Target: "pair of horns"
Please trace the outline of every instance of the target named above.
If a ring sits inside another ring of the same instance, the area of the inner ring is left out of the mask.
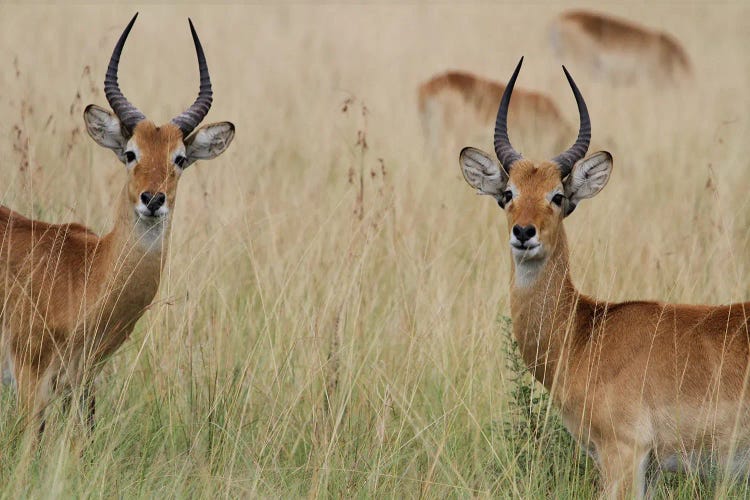
[[[138,15],[136,12],[120,37],[115,47],[109,63],[105,78],[104,87],[105,95],[111,107],[126,130],[131,133],[137,124],[145,119],[145,115],[126,99],[119,87],[118,80],[118,70],[119,60],[126,40]],[[197,55],[200,78],[199,94],[195,102],[184,112],[171,120],[173,124],[179,127],[185,138],[189,135],[207,115],[212,103],[212,91],[209,73],[203,49],[191,20],[189,18],[189,24]]]
[[[563,65],[563,70],[572,90],[578,106],[580,124],[578,136],[575,143],[566,151],[551,160],[559,166],[563,177],[567,176],[576,162],[585,156],[589,146],[591,135],[591,124],[589,114],[583,97],[567,69]],[[506,87],[501,100],[497,116],[494,139],[495,152],[500,162],[506,170],[510,170],[513,163],[522,158],[522,155],[513,148],[509,139],[507,127],[507,115],[512,92],[523,61],[522,57]]]

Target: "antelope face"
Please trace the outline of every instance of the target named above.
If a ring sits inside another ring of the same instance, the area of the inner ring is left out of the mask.
[[[507,215],[511,250],[515,258],[524,260],[543,259],[556,240],[559,225],[563,217],[564,192],[558,168],[549,162],[536,165],[527,160],[521,160],[514,166],[501,200]]]
[[[124,155],[129,176],[127,190],[128,198],[133,207],[134,215],[140,220],[149,223],[165,220],[169,213],[170,207],[174,206],[177,183],[181,170],[180,164],[184,161],[185,151],[180,132],[175,126],[156,127],[150,122],[143,121],[139,123],[125,147]]]
[[[580,200],[594,196],[607,184],[612,166],[612,156],[607,152],[599,152],[577,162],[570,173],[564,178],[558,163],[547,161],[536,163],[522,158],[513,163],[509,173],[488,154],[475,148],[464,148],[460,155],[460,164],[465,180],[481,194],[490,195],[496,199],[499,206],[505,210],[508,222],[510,249],[516,263],[544,260],[554,250],[563,219],[573,211]]]
[[[187,110],[164,125],[157,126],[146,118],[137,108],[128,101],[119,89],[117,71],[123,47],[136,19],[137,13],[123,32],[116,45],[109,63],[104,85],[105,94],[114,112],[91,104],[86,108],[84,115],[87,131],[98,144],[114,151],[119,160],[126,165],[129,178],[127,188],[128,201],[132,204],[135,222],[151,228],[168,220],[170,209],[174,206],[177,186],[181,173],[196,160],[214,158],[226,150],[234,136],[234,126],[227,121],[196,128],[209,111],[212,101],[212,89],[207,65],[201,44],[191,20],[189,24],[197,55],[200,77],[200,87],[198,98]]]
[[[562,220],[573,212],[580,200],[594,196],[607,184],[612,168],[612,156],[607,152],[598,152],[584,159],[590,141],[591,127],[588,112],[582,96],[569,73],[563,68],[577,102],[581,123],[577,140],[571,148],[551,160],[535,163],[522,157],[510,144],[507,128],[507,113],[514,85],[522,64],[522,58],[504,91],[498,112],[495,131],[495,152],[499,161],[495,160],[488,154],[475,148],[464,148],[461,152],[459,161],[464,178],[478,193],[493,196],[507,214],[511,252],[516,264],[543,262],[554,250],[562,225]]]
[[[135,125],[132,136],[124,133],[122,124],[115,114],[91,104],[86,109],[84,116],[88,132],[97,143],[114,151],[118,158],[125,164],[128,174],[127,192],[137,221],[149,224],[165,221],[174,205],[178,181],[183,171],[198,159],[211,159],[224,152],[234,138],[234,127],[230,122],[225,122],[203,126],[183,140],[183,133],[177,125],[169,123],[158,127],[148,120],[142,120]]]

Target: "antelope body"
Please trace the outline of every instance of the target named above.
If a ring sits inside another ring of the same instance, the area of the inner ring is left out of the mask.
[[[524,361],[537,380],[549,390],[568,430],[596,460],[607,495],[618,498],[646,494],[648,465],[655,462],[662,470],[706,472],[708,465],[719,465],[727,474],[748,476],[750,452],[750,416],[747,391],[748,361],[750,356],[749,303],[722,306],[670,304],[644,301],[612,303],[586,296],[577,290],[570,277],[568,247],[563,221],[582,200],[596,195],[607,183],[612,167],[612,155],[601,151],[585,158],[592,130],[585,102],[570,75],[565,71],[578,104],[581,123],[577,141],[569,150],[550,161],[533,162],[522,157],[511,145],[507,131],[507,109],[520,66],[520,61],[501,100],[496,123],[495,150],[500,163],[476,148],[463,148],[459,162],[466,181],[480,193],[494,197],[506,213],[510,235],[511,264],[510,301],[513,330]]]
[[[657,84],[676,83],[689,77],[692,73],[690,60],[685,50],[674,37],[666,33],[649,29],[624,20],[586,11],[570,11],[562,14],[553,22],[550,33],[553,48],[560,58],[570,63],[574,61],[581,66],[588,67],[592,74],[599,75],[616,84],[630,84],[644,77]]]
[[[505,85],[467,72],[449,71],[433,77],[420,85],[418,89],[418,109],[426,139],[433,146],[443,142],[446,137],[454,137],[462,132],[470,132],[491,124],[496,114],[498,96],[504,91]],[[553,147],[562,147],[567,138],[570,127],[551,98],[543,93],[520,89],[516,89],[516,96],[510,108],[511,118],[515,130],[519,131],[522,137],[538,140],[542,138]]]
[[[117,83],[117,70],[121,51],[136,18],[136,14],[120,37],[112,55],[105,80],[105,93],[114,113],[93,105],[86,107],[84,117],[88,132],[97,143],[112,150],[126,166],[127,181],[114,203],[114,225],[110,232],[101,237],[80,224],[52,224],[31,220],[5,207],[0,207],[0,330],[6,368],[15,380],[20,408],[43,429],[43,412],[56,390],[81,389],[91,426],[94,417],[93,379],[103,361],[127,339],[138,320],[149,306],[158,290],[170,228],[170,210],[174,206],[177,184],[184,169],[196,160],[213,158],[225,150],[234,136],[234,126],[228,122],[208,125],[194,131],[209,110],[212,99],[211,84],[203,50],[191,21],[190,26],[197,54],[201,80],[199,96],[190,108],[167,124],[157,127],[124,97]]]

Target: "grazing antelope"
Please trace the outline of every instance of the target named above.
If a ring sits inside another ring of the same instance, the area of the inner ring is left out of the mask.
[[[646,472],[652,460],[664,470],[703,471],[708,463],[722,465],[728,473],[748,475],[750,455],[750,415],[747,391],[750,345],[748,326],[750,302],[723,306],[669,304],[649,301],[610,303],[581,294],[574,285],[569,270],[568,244],[563,222],[582,200],[593,197],[607,184],[613,165],[612,155],[604,150],[585,157],[591,137],[591,125],[585,101],[569,73],[563,68],[578,105],[580,127],[576,144],[550,161],[532,161],[515,151],[508,137],[507,114],[521,59],[502,97],[496,121],[494,144],[498,162],[479,149],[465,147],[460,154],[460,167],[466,181],[480,194],[492,196],[507,215],[511,257],[510,304],[514,335],[527,367],[552,395],[554,405],[560,410],[565,426],[597,462],[607,494],[615,498],[646,493]]]
[[[114,228],[102,238],[80,224],[52,224],[28,219],[4,207],[0,207],[0,296],[2,300],[0,319],[4,356],[16,384],[19,407],[44,430],[43,413],[55,390],[81,388],[91,427],[94,415],[93,378],[102,362],[126,340],[157,293],[167,244],[178,182],[184,170],[197,160],[214,158],[226,150],[234,137],[234,126],[227,121],[196,128],[208,112],[212,102],[211,82],[202,46],[191,21],[190,28],[197,55],[200,78],[200,89],[197,99],[187,110],[164,125],[156,126],[125,98],[118,85],[118,63],[126,40],[136,19],[137,13],[122,33],[111,56],[104,83],[105,95],[114,113],[92,104],[85,109],[84,118],[88,133],[100,145],[112,150],[125,167],[128,180],[114,203]]]
[[[420,85],[418,89],[418,108],[426,140],[433,147],[443,142],[446,137],[455,137],[459,132],[470,133],[490,125],[494,119],[497,107],[497,96],[502,94],[505,88],[503,84],[462,71],[449,71],[433,77]],[[515,129],[521,132],[522,139],[538,140],[543,137],[550,148],[558,149],[564,147],[570,127],[551,98],[544,94],[528,90],[516,89],[516,96],[510,109],[511,119]]]
[[[674,37],[666,33],[652,30],[624,20],[584,11],[570,11],[562,14],[553,22],[550,33],[551,43],[557,55],[568,63],[575,61],[579,65],[588,67],[593,74],[601,75],[613,83],[628,85],[640,78],[648,78],[654,83],[675,83],[683,80],[691,75],[691,64],[687,54]]]

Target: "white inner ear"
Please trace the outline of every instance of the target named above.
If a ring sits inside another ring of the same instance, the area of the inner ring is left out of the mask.
[[[120,122],[113,114],[104,109],[97,106],[91,105],[86,110],[84,114],[84,119],[88,134],[100,145],[113,150],[121,161],[125,162],[124,153],[127,143],[127,139],[123,134]]]
[[[186,166],[200,159],[211,159],[224,152],[232,141],[234,136],[234,126],[230,123],[225,122],[204,126],[194,133],[185,141],[187,162]]]
[[[460,156],[460,164],[463,175],[468,184],[477,190],[479,194],[495,196],[501,195],[506,186],[508,178],[507,174],[498,162],[482,151],[475,148],[467,147],[462,150]]]
[[[577,204],[580,200],[593,197],[600,192],[607,183],[609,179],[613,164],[611,154],[605,151],[602,151],[580,160],[575,164],[566,182],[566,191],[570,200]]]

